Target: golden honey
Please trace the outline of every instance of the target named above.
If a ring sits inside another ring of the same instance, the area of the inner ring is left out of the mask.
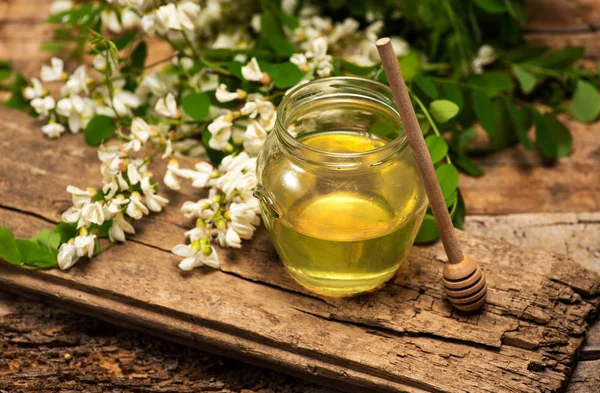
[[[383,183],[375,184],[370,181],[370,187],[353,191],[342,191],[314,196],[307,189],[307,196],[299,198],[289,210],[288,219],[274,221],[275,245],[282,259],[292,276],[303,285],[317,292],[330,295],[347,295],[371,290],[388,280],[395,273],[414,240],[423,216],[425,205],[415,210],[419,198],[410,198],[402,210],[395,209],[377,193],[369,190],[386,187]],[[330,152],[364,152],[384,145],[386,141],[368,136],[336,132],[313,136],[300,140],[306,145]],[[407,178],[415,178],[409,172]],[[418,186],[406,184],[408,188]]]

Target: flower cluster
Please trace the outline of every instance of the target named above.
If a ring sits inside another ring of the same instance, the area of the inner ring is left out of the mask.
[[[209,196],[194,202],[190,201],[183,203],[181,210],[187,218],[196,218],[196,226],[185,234],[190,238],[190,245],[179,244],[173,248],[173,253],[186,258],[178,266],[184,270],[190,270],[196,266],[207,265],[213,267],[218,267],[218,255],[211,245],[214,240],[222,247],[241,248],[241,239],[251,239],[255,230],[260,223],[258,201],[252,196],[256,186],[256,158],[249,157],[247,153],[243,152],[235,156],[231,155],[224,158],[217,171],[211,165],[203,162],[196,165],[195,170],[185,169],[180,169],[175,161],[170,162],[164,183],[179,187],[176,176],[194,179],[192,185],[199,187],[210,186]]]
[[[111,242],[125,242],[127,234],[136,233],[129,220],[138,220],[151,212],[160,212],[169,200],[156,194],[157,186],[152,180],[152,175],[147,169],[145,160],[130,157],[128,151],[134,151],[142,144],[150,140],[152,136],[149,126],[141,119],[135,119],[132,127],[131,140],[117,149],[108,147],[99,150],[98,155],[101,162],[101,172],[103,176],[103,186],[101,190],[89,187],[84,190],[71,186],[66,189],[72,196],[73,205],[62,214],[62,222],[75,224],[79,234],[59,247],[58,264],[61,269],[68,269],[77,262],[80,257],[93,255],[97,237],[102,231],[106,231]]]

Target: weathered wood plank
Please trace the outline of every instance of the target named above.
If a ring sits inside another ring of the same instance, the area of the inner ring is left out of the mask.
[[[460,186],[464,196],[468,214],[490,214],[494,215],[519,213],[600,211],[600,145],[600,122],[589,125],[582,124],[562,116],[573,136],[573,154],[550,165],[535,151],[528,151],[520,145],[476,159],[475,162],[485,170],[485,175],[479,178],[463,175],[460,179]]]
[[[600,25],[600,4],[595,0],[572,0],[568,1],[560,0],[526,0],[528,19],[525,30],[529,32],[533,31],[544,32],[574,32],[591,31]]]
[[[261,360],[289,372],[332,384],[344,383],[360,387],[396,391],[409,387],[433,391],[497,391],[498,385],[507,390],[539,391],[543,385],[555,390],[563,384],[585,333],[585,319],[597,306],[600,279],[567,259],[460,234],[468,252],[483,265],[490,283],[489,301],[484,312],[473,317],[453,312],[439,287],[442,247],[414,248],[405,267],[393,283],[380,291],[354,299],[328,299],[309,294],[292,282],[283,270],[263,230],[242,254],[221,250],[222,272],[200,271],[184,276],[176,268],[177,258],[165,251],[181,240],[182,221],[175,208],[182,200],[172,196],[176,205],[140,225],[134,243],[116,247],[66,273],[56,271],[27,273],[3,266],[0,281],[13,289],[47,293],[55,300],[99,317],[152,331],[161,335],[256,361]],[[56,221],[69,202],[63,190],[67,184],[87,185],[97,177],[98,164],[93,150],[85,147],[77,134],[57,142],[44,139],[25,116],[11,111],[0,147],[0,194],[12,196],[1,200],[0,220],[22,236],[32,234],[35,220]],[[509,379],[499,372],[512,373]],[[163,228],[158,237],[153,230]]]

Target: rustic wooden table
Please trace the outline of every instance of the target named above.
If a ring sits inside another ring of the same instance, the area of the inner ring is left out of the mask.
[[[184,347],[55,308],[45,303],[0,292],[0,391],[166,391],[277,392],[333,392],[297,379]],[[462,176],[461,185],[469,210],[466,231],[503,239],[516,244],[569,255],[589,269],[600,271],[600,124],[585,126],[569,121],[575,139],[573,155],[552,167],[544,167],[537,156],[518,147],[477,160],[487,171],[485,177],[477,179]],[[595,32],[600,24],[600,5],[594,0],[563,1],[559,0],[529,0],[531,20],[527,27],[530,40],[556,45],[581,44],[587,46],[590,59],[600,57],[600,33]],[[29,76],[37,75],[41,63],[50,56],[38,50],[40,42],[48,39],[51,29],[42,23],[48,12],[49,1],[0,0],[0,58],[12,59],[16,67]],[[580,361],[568,387],[569,392],[600,392],[600,324],[596,324],[590,333]],[[154,56],[160,57],[159,51],[154,51]]]

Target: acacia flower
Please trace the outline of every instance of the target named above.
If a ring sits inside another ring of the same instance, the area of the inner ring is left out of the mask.
[[[477,56],[473,60],[471,64],[473,69],[474,73],[478,74],[482,74],[484,71],[484,66],[493,63],[496,59],[496,55],[494,49],[489,45],[484,45],[479,48]]]
[[[87,203],[82,206],[80,216],[77,224],[78,228],[83,226],[87,226],[90,224],[102,225],[105,220],[103,206],[100,202],[96,201],[96,202]]]
[[[59,248],[57,257],[58,265],[61,270],[66,270],[73,266],[77,262],[80,257],[77,254],[77,248],[74,243],[74,239],[70,239],[69,242],[61,244]]]
[[[141,184],[141,188],[144,195],[146,204],[149,210],[155,212],[160,212],[164,206],[170,202],[165,198],[159,195],[155,194],[155,190],[153,186],[150,181],[150,176],[147,175],[142,178]]]
[[[169,93],[166,97],[160,98],[157,102],[155,106],[155,111],[162,116],[169,118],[177,118],[180,116],[175,98],[173,94]]]
[[[179,268],[185,271],[189,271],[196,267],[205,265],[217,269],[219,268],[219,260],[216,251],[208,244],[202,244],[202,240],[195,240],[189,245],[180,244],[175,246],[172,250],[174,254],[185,258],[179,264]]]
[[[94,255],[95,243],[96,235],[88,235],[88,232],[86,228],[81,228],[80,235],[74,238],[74,244],[76,248],[77,256],[82,257],[86,256],[90,258]]]
[[[175,4],[170,3],[159,7],[156,11],[156,19],[165,29],[181,30],[181,26]]]
[[[270,82],[270,78],[268,74],[262,72],[258,63],[255,57],[253,57],[250,62],[241,68],[241,71],[244,78],[249,81],[259,82],[263,84],[267,84]]]
[[[212,136],[209,142],[209,146],[214,149],[223,151],[227,149],[229,145],[229,139],[231,138],[232,128],[232,114],[222,115],[218,117],[209,124],[207,128]]]
[[[28,87],[25,88],[23,92],[24,97],[29,100],[32,100],[36,98],[42,97],[47,92],[44,88],[38,78],[33,77],[35,78],[31,78],[32,86]]]
[[[55,99],[49,95],[43,98],[35,98],[29,103],[33,108],[40,116],[47,117],[50,111],[55,108]]]
[[[65,127],[61,124],[54,121],[52,121],[47,124],[41,127],[42,132],[48,137],[51,138],[58,138],[65,131]]]
[[[88,81],[88,77],[85,65],[81,65],[71,74],[67,80],[66,84],[61,88],[61,94],[64,96],[68,94],[79,94],[82,92],[89,95],[89,90],[87,85]]]
[[[149,214],[149,210],[142,202],[142,197],[137,191],[131,192],[130,201],[126,209],[126,214],[131,217],[137,220],[142,218],[144,214],[145,215]]]
[[[250,154],[254,155],[258,154],[267,137],[267,133],[265,130],[258,122],[255,121],[248,125],[244,134],[244,140],[243,145],[245,150]]]
[[[217,88],[215,94],[216,100],[222,103],[229,102],[237,99],[241,99],[245,98],[247,93],[244,90],[238,89],[234,92],[227,91],[227,86],[224,84],[220,84]]]
[[[200,14],[200,6],[192,2],[188,1],[184,1],[177,5],[177,15],[181,28],[189,30],[195,29],[196,23]]]
[[[134,185],[138,183],[142,180],[142,177],[137,167],[134,163],[129,163],[127,166],[127,174],[129,181],[130,185]]]
[[[43,65],[41,69],[41,81],[46,82],[57,81],[65,78],[66,75],[63,71],[64,64],[62,60],[58,58],[54,57],[51,60],[51,66]]]
[[[112,220],[113,220],[112,224],[108,232],[109,238],[112,242],[117,241],[121,242],[125,242],[126,238],[125,233],[130,234],[135,234],[135,230],[131,224],[126,220],[121,212],[115,214]]]

